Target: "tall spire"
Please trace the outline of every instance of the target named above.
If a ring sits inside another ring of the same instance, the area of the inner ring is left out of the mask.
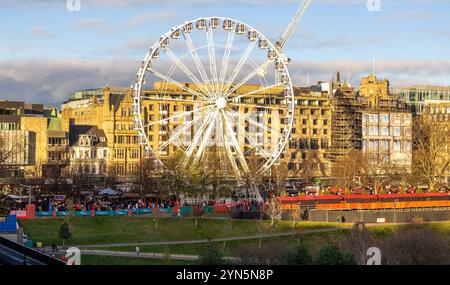
[[[375,76],[375,56],[373,56],[372,61],[372,75]]]

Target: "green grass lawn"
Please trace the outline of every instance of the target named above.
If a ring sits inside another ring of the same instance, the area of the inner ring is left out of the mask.
[[[135,217],[109,217],[81,218],[71,217],[67,220],[70,225],[72,236],[66,244],[73,245],[88,245],[116,243],[133,243],[159,241],[182,241],[230,237],[250,236],[263,234],[282,233],[295,231],[299,233],[306,230],[335,228],[335,231],[278,237],[260,239],[220,242],[215,242],[226,256],[238,256],[243,247],[258,247],[260,242],[264,244],[275,244],[282,250],[296,245],[301,242],[307,245],[311,253],[316,253],[326,244],[330,242],[337,242],[350,235],[350,230],[342,228],[352,226],[348,224],[299,222],[294,229],[291,222],[279,221],[274,228],[270,228],[270,221],[201,219],[195,229],[195,219],[185,218],[181,219],[159,218],[157,230],[153,218]],[[41,241],[48,246],[54,242],[59,245],[61,244],[57,232],[64,219],[42,219],[40,220],[23,220],[19,222],[24,229],[29,238],[36,242]],[[127,264],[132,265],[196,264],[195,262],[181,261],[170,261],[163,259],[150,259],[127,257],[117,257],[86,255],[81,262],[85,265],[100,265],[104,264],[113,265]],[[197,255],[202,252],[207,244],[186,244],[188,245],[141,246],[141,252],[171,254],[180,254]],[[372,236],[378,240],[391,234],[400,228],[410,225],[392,225],[388,224],[369,227]],[[439,232],[450,234],[450,222],[425,224],[425,226]],[[109,248],[98,248],[102,250],[134,252],[136,247],[113,247]]]
[[[162,218],[158,219],[158,230],[155,226],[154,218],[134,217],[69,217],[68,221],[72,235],[66,244],[73,245],[84,245],[118,243],[131,243],[165,241],[178,241],[247,236],[297,231],[349,226],[349,224],[303,222],[297,224],[294,230],[292,222],[280,221],[271,229],[269,221],[249,220],[231,220],[203,219],[199,220],[197,229],[195,226],[195,219],[187,218],[180,219]],[[42,242],[47,246],[55,242],[58,246],[62,243],[58,236],[58,229],[63,221],[62,219],[40,219],[38,220],[23,220],[19,223],[24,229],[29,238],[35,242]]]

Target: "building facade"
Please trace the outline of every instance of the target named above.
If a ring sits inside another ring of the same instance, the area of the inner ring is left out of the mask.
[[[33,178],[37,179],[43,177],[43,169],[54,163],[62,166],[66,161],[65,157],[67,153],[67,133],[62,130],[61,124],[57,124],[58,116],[56,109],[45,109],[42,104],[26,104],[25,102],[7,101],[0,101],[0,149],[2,160],[0,160],[0,164],[4,165],[9,171],[5,174],[6,178],[12,177],[23,178]],[[54,141],[56,145],[51,146]],[[59,147],[57,151],[53,148]]]
[[[405,103],[409,110],[414,114],[420,115],[427,103],[425,102],[431,100],[434,101],[450,101],[450,87],[422,85],[420,86],[403,87],[395,90],[395,93],[400,96]]]
[[[396,167],[400,170],[410,170],[412,161],[412,114],[405,112],[383,112],[361,111],[362,120],[362,149],[364,153],[368,155],[373,163],[380,165],[387,165],[390,167]]]
[[[69,147],[70,165],[70,169],[77,185],[104,185],[106,181],[107,175],[108,148],[106,135],[103,130],[99,129],[95,126],[73,125],[70,129],[70,143]]]

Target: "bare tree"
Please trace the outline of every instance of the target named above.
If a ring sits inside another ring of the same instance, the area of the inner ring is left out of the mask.
[[[276,222],[276,221],[281,219],[282,211],[281,204],[279,200],[277,199],[272,199],[272,200],[269,204],[268,208],[267,209],[267,213],[271,220],[271,227],[274,227]]]
[[[169,193],[178,197],[180,193],[186,193],[191,190],[192,182],[192,165],[189,165],[186,167],[183,166],[182,161],[184,161],[185,157],[184,153],[180,152],[176,152],[173,157],[164,161],[165,168],[162,174],[161,180],[162,184]]]
[[[301,211],[300,207],[295,207],[295,208],[291,210],[291,216],[293,220],[293,224],[292,225],[293,229],[295,229],[297,221],[301,219]]]
[[[263,159],[259,156],[253,151],[253,152],[246,157],[247,163],[249,170],[249,171],[242,176],[242,178],[246,185],[247,189],[256,189],[262,184],[264,177],[258,173],[258,172],[263,161]]]
[[[421,117],[416,119],[413,130],[413,174],[421,180],[422,182],[427,184],[430,192],[434,191],[441,181],[445,180],[445,174],[449,171],[450,165],[450,156],[448,152],[448,148],[450,144],[450,127],[448,121],[442,122],[434,120],[430,117],[426,116]]]
[[[5,139],[4,135],[9,131],[0,131],[0,176],[4,176],[9,177],[11,168],[11,166],[18,165],[25,165],[29,163],[25,159],[25,148],[24,141],[20,139],[22,138]]]
[[[291,249],[289,245],[285,242],[275,241],[268,241],[263,244],[259,246],[253,244],[242,246],[237,247],[237,256],[239,259],[239,263],[243,265],[281,265],[285,256]]]
[[[343,242],[342,246],[345,252],[352,252],[356,262],[359,265],[365,265],[367,257],[366,253],[369,248],[376,245],[370,233],[365,224],[361,222],[356,222],[352,229],[350,238],[346,238]]]
[[[141,197],[142,196],[150,191],[152,187],[154,190],[158,189],[160,179],[161,171],[161,167],[158,167],[158,165],[154,158],[141,158],[138,165],[136,170],[133,174],[137,179],[140,186]]]
[[[364,156],[362,152],[358,150],[354,150],[335,163],[333,163],[331,171],[333,177],[337,178],[336,185],[339,187],[346,188],[344,189],[350,190],[356,186],[356,178],[361,176],[361,167],[364,162]]]
[[[448,237],[444,234],[425,227],[414,225],[416,226],[401,229],[384,239],[381,243],[381,247],[383,258],[383,264],[390,265],[446,265],[450,264],[450,250]]]
[[[279,164],[275,165],[272,166],[271,171],[271,178],[274,184],[274,190],[277,197],[281,196],[281,194],[285,189],[286,180],[288,175],[288,172],[287,163],[283,161],[282,160]]]

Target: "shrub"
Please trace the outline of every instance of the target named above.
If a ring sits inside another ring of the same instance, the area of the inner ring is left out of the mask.
[[[285,263],[288,265],[312,265],[313,263],[313,259],[309,253],[308,249],[307,248],[304,244],[301,244],[292,251],[285,255]]]
[[[356,265],[352,253],[344,253],[336,244],[330,243],[321,248],[315,260],[315,264],[320,265]]]

